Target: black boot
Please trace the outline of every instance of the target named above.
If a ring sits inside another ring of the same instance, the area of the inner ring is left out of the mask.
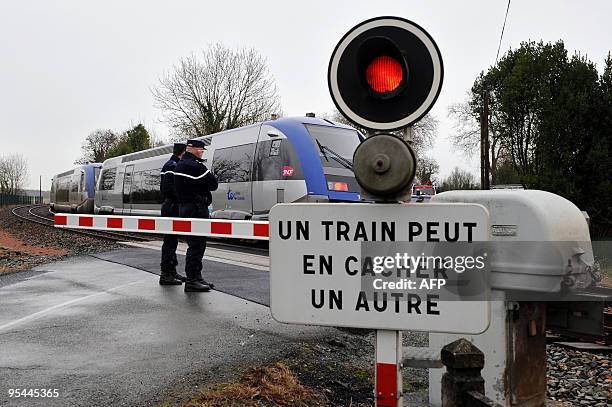
[[[173,275],[171,270],[166,269],[162,269],[159,282],[160,285],[181,285],[182,283],[181,279],[176,279]]]
[[[185,284],[184,291],[187,292],[206,292],[210,291],[211,287],[207,284],[202,283],[202,281],[195,279],[197,280],[187,280]]]
[[[213,283],[210,283],[202,279],[199,279],[199,280],[202,284],[207,285],[212,289],[214,289],[214,287],[215,287]]]
[[[187,280],[188,279],[184,276],[183,276],[176,271],[176,269],[172,271],[171,274],[174,279],[179,280],[182,282],[186,282]]]

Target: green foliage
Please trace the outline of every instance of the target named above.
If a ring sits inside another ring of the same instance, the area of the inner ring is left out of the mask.
[[[528,188],[547,190],[565,197],[590,214],[595,235],[612,235],[612,142],[612,60],[609,55],[601,77],[592,61],[581,55],[569,56],[562,40],[555,43],[525,42],[518,49],[509,51],[496,65],[478,77],[473,86],[470,106],[475,114],[480,111],[485,90],[489,92],[491,117],[495,118],[495,133],[501,144],[502,159],[497,168],[496,183],[524,183]],[[500,177],[506,178],[514,182],[501,182]]]
[[[83,164],[97,162],[101,163],[106,159],[144,150],[150,148],[161,145],[161,140],[153,141],[143,124],[139,124],[130,129],[120,134],[110,130],[99,129],[89,134],[84,141],[81,148],[83,155],[75,161],[75,164]]]
[[[496,171],[496,185],[519,184],[521,183],[521,179],[513,164],[509,161],[505,161],[498,164]]]
[[[147,130],[141,123],[131,129],[126,131],[119,137],[118,141],[109,151],[106,157],[106,159],[144,150],[152,147],[151,139]]]

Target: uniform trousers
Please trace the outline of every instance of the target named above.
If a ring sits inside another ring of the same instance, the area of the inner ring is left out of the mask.
[[[177,235],[172,235],[168,234],[164,235],[162,247],[161,263],[160,265],[162,271],[170,271],[175,270],[176,266],[178,263],[176,252],[178,244],[178,239]],[[178,203],[171,201],[173,200],[166,199],[161,207],[161,217],[179,217],[179,207]]]
[[[203,267],[202,265],[202,261],[206,247],[206,238],[201,236],[191,236],[187,235],[186,239],[188,246],[186,257],[185,272],[188,280],[202,280],[201,272]],[[208,219],[209,215],[208,208],[202,204],[190,203],[179,205],[179,209],[180,217],[187,218],[203,218]]]

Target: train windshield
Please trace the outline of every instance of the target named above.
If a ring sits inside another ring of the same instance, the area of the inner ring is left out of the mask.
[[[94,167],[94,185],[97,185],[97,182],[100,174],[101,168],[99,167]]]
[[[353,154],[360,141],[357,131],[350,129],[316,125],[305,125],[318,150],[323,167],[352,168],[352,160]]]
[[[318,151],[327,183],[327,187],[329,191],[343,192],[354,192],[359,193],[360,189],[353,172],[352,167],[352,163],[353,153],[361,141],[356,130],[335,127],[315,125],[305,125]]]

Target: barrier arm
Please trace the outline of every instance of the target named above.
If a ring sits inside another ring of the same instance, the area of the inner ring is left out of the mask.
[[[194,236],[219,237],[238,239],[269,240],[269,225],[267,221],[234,220],[228,219],[175,218],[161,217],[102,215],[68,214],[55,214],[54,226],[58,228],[94,230],[118,232],[131,232],[157,234],[189,234]]]

